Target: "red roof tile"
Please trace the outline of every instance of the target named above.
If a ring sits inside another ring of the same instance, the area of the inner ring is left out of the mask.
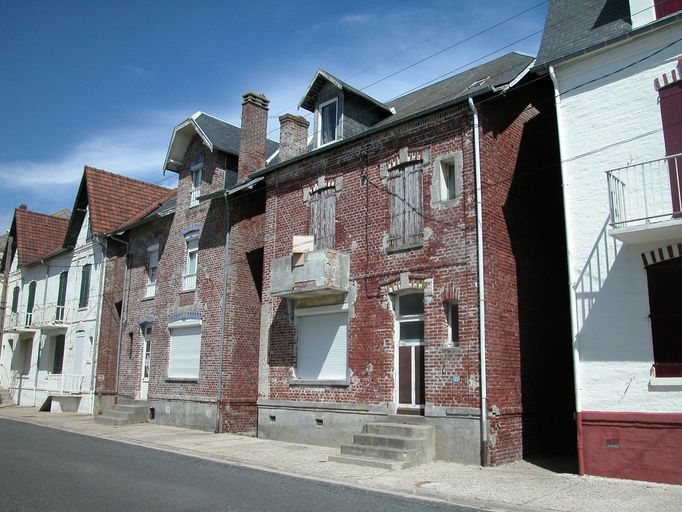
[[[57,251],[62,248],[69,221],[70,220],[62,218],[21,209],[15,209],[16,244],[20,264],[26,264],[36,261]]]
[[[87,166],[84,168],[86,184],[92,234],[109,233],[143,211],[149,210],[152,205],[157,206],[164,200],[169,193],[169,189]]]

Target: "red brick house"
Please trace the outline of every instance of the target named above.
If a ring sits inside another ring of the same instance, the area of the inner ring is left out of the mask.
[[[124,314],[117,374],[118,397],[147,400],[155,422],[215,431],[251,431],[256,429],[258,347],[265,196],[262,183],[243,183],[247,175],[265,165],[266,159],[276,151],[277,144],[266,139],[268,102],[264,96],[249,93],[244,96],[242,129],[199,111],[174,129],[164,166],[165,170],[178,173],[179,186],[157,210],[144,212],[119,230],[126,233],[128,246]]]
[[[258,435],[265,438],[338,446],[368,423],[387,419],[419,422],[436,427],[436,458],[471,463],[503,463],[554,444],[573,444],[570,350],[564,355],[559,348],[570,335],[564,286],[565,270],[555,257],[564,251],[560,184],[550,82],[527,74],[534,58],[512,53],[387,103],[379,102],[322,70],[317,73],[299,105],[314,114],[312,136],[308,142],[308,122],[299,116],[282,115],[280,154],[250,178],[266,182],[263,300],[261,318],[258,411]]]

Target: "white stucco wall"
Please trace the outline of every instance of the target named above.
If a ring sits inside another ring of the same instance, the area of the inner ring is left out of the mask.
[[[580,349],[581,410],[605,411],[682,412],[682,387],[663,390],[650,388],[650,372],[653,360],[646,275],[640,254],[646,250],[667,245],[664,241],[651,245],[623,245],[608,234],[609,203],[606,171],[663,157],[665,153],[657,91],[654,87],[654,79],[674,66],[682,52],[682,42],[673,43],[680,37],[679,24],[593,55],[558,66],[556,72],[561,94],[560,127],[569,242],[572,249],[569,264],[576,290],[576,315],[577,339]]]

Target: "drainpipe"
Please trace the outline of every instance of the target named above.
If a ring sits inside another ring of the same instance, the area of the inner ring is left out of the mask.
[[[99,331],[101,324],[100,318],[101,314],[101,307],[103,300],[103,286],[106,272],[107,242],[106,238],[101,240],[97,238],[102,250],[102,268],[100,273],[99,288],[97,298],[97,303],[95,331],[95,336],[93,342],[93,349],[91,361],[91,370],[90,383],[91,387],[90,394],[91,399],[90,402],[89,414],[94,415],[95,383],[95,378],[98,353],[100,332]]]
[[[477,253],[478,294],[480,359],[481,419],[480,425],[481,429],[481,466],[486,466],[490,465],[489,454],[488,423],[487,410],[487,387],[486,354],[485,305],[485,292],[483,250],[482,198],[480,153],[479,124],[478,112],[472,98],[470,96],[468,101],[473,117],[473,133],[474,155],[476,198],[476,219]]]
[[[108,236],[115,241],[125,245],[126,251],[124,262],[125,267],[124,272],[124,287],[123,291],[121,312],[119,322],[117,345],[117,355],[115,377],[115,389],[114,400],[117,404],[119,389],[119,373],[121,349],[123,326],[125,322],[127,314],[127,310],[129,286],[129,259],[131,256],[129,253],[129,246],[128,242],[110,235]]]
[[[584,475],[584,451],[582,433],[582,416],[580,370],[580,360],[579,341],[577,335],[576,295],[574,286],[575,280],[573,262],[573,250],[568,223],[568,200],[564,178],[564,168],[561,164],[561,185],[563,198],[564,216],[564,224],[568,266],[569,282],[568,284],[571,320],[571,330],[573,351],[574,388],[576,411],[576,417],[578,464],[578,471],[580,475]],[[549,74],[553,83],[558,136],[559,142],[560,162],[563,162],[563,157],[565,153],[564,142],[560,91],[555,71],[553,66],[549,66]]]
[[[226,210],[226,228],[224,248],[223,275],[223,287],[221,301],[220,337],[219,354],[219,365],[216,408],[216,422],[215,433],[220,433],[222,429],[221,420],[221,405],[223,380],[224,358],[226,304],[228,285],[229,247],[230,230],[231,232],[229,202],[226,192],[224,198]]]

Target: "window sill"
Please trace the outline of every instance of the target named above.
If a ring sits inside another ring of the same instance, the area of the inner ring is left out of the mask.
[[[155,299],[155,295],[151,295],[149,296],[145,296],[141,298],[141,302],[148,301]]]
[[[170,377],[165,379],[166,384],[167,383],[198,383],[199,379],[197,378],[172,378]]]
[[[196,286],[195,288],[187,289],[180,290],[179,294],[181,294],[194,293],[196,290]]]
[[[655,391],[682,391],[682,377],[659,377],[651,376],[649,383],[649,389]]]
[[[330,386],[339,387],[348,387],[349,383],[347,379],[339,380],[333,380],[311,379],[293,379],[290,383],[291,386],[321,386],[326,387]]]
[[[424,245],[422,240],[421,242],[410,244],[398,245],[391,247],[389,247],[385,250],[388,254],[418,249],[422,249]]]

